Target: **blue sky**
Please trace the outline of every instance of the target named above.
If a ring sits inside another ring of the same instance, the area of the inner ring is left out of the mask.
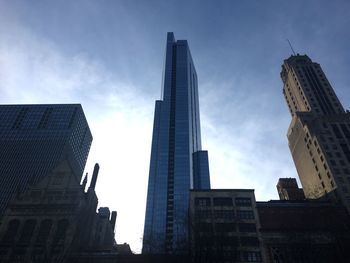
[[[275,186],[279,177],[298,177],[289,152],[286,134],[291,118],[282,94],[282,83],[279,76],[282,62],[291,54],[286,38],[290,39],[296,52],[309,55],[313,61],[320,63],[345,108],[349,108],[350,58],[350,1],[308,0],[282,1],[278,0],[262,1],[107,1],[15,1],[0,1],[0,103],[82,103],[94,137],[86,170],[91,173],[95,162],[99,162],[101,168],[96,190],[99,197],[99,204],[118,211],[116,238],[119,243],[128,242],[134,251],[140,251],[143,226],[153,119],[154,101],[160,98],[162,70],[165,50],[166,32],[172,31],[177,39],[188,39],[199,80],[199,86],[203,149],[208,149],[212,184],[213,188],[254,188],[258,200],[278,199]]]

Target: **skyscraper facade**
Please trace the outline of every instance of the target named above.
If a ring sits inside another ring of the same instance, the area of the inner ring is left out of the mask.
[[[28,185],[33,185],[51,172],[58,163],[64,159],[68,161],[71,168],[78,180],[80,180],[85,166],[92,140],[92,136],[82,108],[80,104],[56,104],[52,105],[0,105],[0,215],[3,213],[8,203],[16,193],[20,193],[24,191]]]
[[[314,62],[307,56],[298,54],[291,57],[284,61],[282,68],[281,77],[284,84],[283,88],[283,92],[292,116],[292,120],[288,130],[288,135],[289,146],[306,198],[312,198],[316,199],[328,195],[342,201],[347,208],[350,209],[350,116],[349,112],[344,110],[332,87],[319,64]]]
[[[143,253],[186,253],[188,241],[188,214],[190,189],[210,189],[208,157],[207,151],[201,151],[201,139],[197,76],[187,41],[183,40],[175,41],[173,33],[168,33],[167,38],[165,64],[162,87],[161,100],[156,100],[149,177],[146,210],[143,243]]]

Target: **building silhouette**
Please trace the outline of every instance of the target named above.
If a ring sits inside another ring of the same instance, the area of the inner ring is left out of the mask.
[[[87,175],[81,185],[68,160],[61,160],[52,171],[36,183],[27,187],[24,192],[18,194],[9,204],[2,218],[2,223],[0,227],[0,262],[75,262],[79,259],[93,255],[104,255],[116,252],[115,248],[114,231],[117,213],[113,211],[111,216],[108,208],[100,208],[98,213],[96,213],[98,202],[95,189],[99,167],[96,163],[91,182],[86,192]]]
[[[207,151],[202,151],[201,146],[200,120],[198,94],[198,82],[196,72],[187,41],[183,40],[175,41],[174,33],[168,33],[167,38],[165,64],[162,87],[161,100],[156,100],[152,144],[146,210],[142,253],[188,253],[188,214],[190,189],[210,189],[208,157]]]
[[[289,146],[305,195],[309,199],[315,199],[327,196],[342,201],[345,206],[350,210],[350,114],[344,110],[332,87],[319,64],[314,62],[306,55],[300,55],[298,54],[290,57],[283,62],[281,76],[284,85],[283,92],[292,116],[292,120],[288,130],[288,138]]]
[[[59,104],[55,105],[0,105],[0,205],[0,217],[4,211],[9,202],[15,194],[21,193],[30,185],[37,183],[51,172],[57,165],[60,161],[65,160],[69,163],[76,178],[80,181],[85,165],[92,140],[92,136],[81,105],[79,104]]]

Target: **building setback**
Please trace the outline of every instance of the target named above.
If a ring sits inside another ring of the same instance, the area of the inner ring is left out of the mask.
[[[314,62],[307,56],[298,54],[287,59],[282,66],[281,77],[284,85],[283,92],[291,114],[292,120],[288,130],[288,135],[289,146],[305,195],[309,199],[316,199],[326,195],[331,196],[342,201],[347,208],[350,209],[350,114],[345,111],[319,64]]]
[[[75,176],[80,181],[85,165],[92,140],[92,136],[81,105],[79,104],[58,104],[54,105],[0,105],[0,183],[1,187],[0,192],[0,217],[14,194],[23,192],[28,186],[36,183],[49,174],[56,165],[64,159],[68,161]]]
[[[188,223],[189,189],[210,189],[208,157],[207,152],[201,150],[201,140],[197,74],[192,59],[187,40],[175,40],[173,33],[168,33],[167,38],[165,65],[162,88],[161,100],[156,100],[152,144],[148,188],[142,253],[150,254],[161,253],[173,253],[177,254],[187,253],[188,235]]]

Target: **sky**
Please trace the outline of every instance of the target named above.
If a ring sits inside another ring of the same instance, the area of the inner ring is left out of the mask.
[[[161,85],[167,32],[174,32],[175,38],[188,40],[198,76],[203,150],[208,150],[212,188],[242,188],[255,189],[256,199],[260,201],[278,199],[276,185],[279,177],[297,177],[286,136],[291,117],[282,93],[282,82],[280,78],[281,65],[292,53],[286,39],[290,40],[296,53],[308,55],[314,61],[320,63],[344,107],[349,110],[350,56],[350,2],[345,0],[243,1],[222,0],[218,1],[193,0],[143,1],[82,0],[34,1],[0,0],[0,104],[40,103],[81,103],[93,135],[93,141],[85,170],[91,175],[96,161],[101,165],[96,188],[100,206],[109,208],[118,212],[116,227],[116,239],[118,243],[129,242],[133,251],[140,252],[144,220],[155,100],[160,99]]]

